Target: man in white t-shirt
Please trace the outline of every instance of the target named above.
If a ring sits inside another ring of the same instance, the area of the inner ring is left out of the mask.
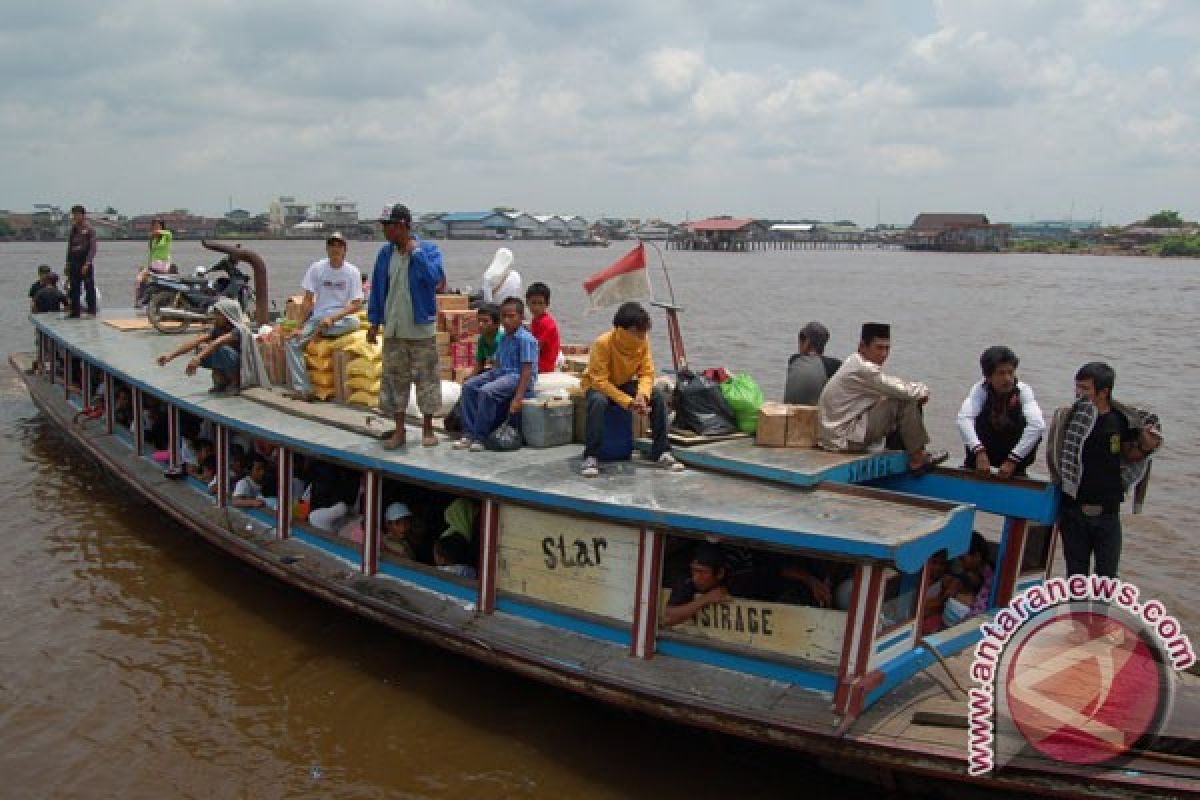
[[[315,335],[336,337],[356,330],[361,323],[357,316],[364,297],[361,274],[358,268],[345,260],[348,245],[342,234],[334,232],[326,240],[327,258],[313,263],[309,268],[302,282],[302,287],[305,291],[302,308],[307,320],[296,334],[287,341],[285,353],[287,359],[291,386],[295,397],[310,401],[315,399],[304,359],[304,348]]]

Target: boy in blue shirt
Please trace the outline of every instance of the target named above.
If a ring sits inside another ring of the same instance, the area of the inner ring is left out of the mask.
[[[461,401],[463,436],[454,446],[459,449],[484,450],[484,439],[508,416],[519,412],[524,398],[531,394],[537,378],[538,356],[538,345],[532,334],[523,326],[524,304],[519,298],[509,297],[501,305],[501,317],[504,333],[496,351],[496,367],[468,379],[463,386]]]

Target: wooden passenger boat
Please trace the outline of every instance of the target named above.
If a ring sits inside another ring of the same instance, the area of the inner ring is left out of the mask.
[[[947,789],[965,782],[984,789],[1114,797],[1180,795],[1200,791],[1195,731],[1200,720],[1197,679],[1183,674],[1163,733],[1173,752],[1140,750],[1116,769],[1070,765],[1028,752],[991,775],[968,775],[965,687],[973,649],[987,615],[927,636],[920,635],[928,560],[940,550],[952,557],[967,551],[977,512],[1003,517],[992,608],[1048,576],[1054,547],[1055,490],[1039,480],[996,481],[949,469],[914,478],[897,452],[848,455],[755,447],[743,439],[676,451],[695,468],[674,474],[634,462],[609,466],[596,480],[578,476],[578,448],[523,449],[514,453],[468,453],[443,447],[384,452],[375,434],[354,427],[362,413],[345,411],[338,425],[290,414],[286,403],[209,395],[205,382],[154,362],[175,343],[150,331],[121,331],[104,321],[36,315],[38,353],[10,356],[40,410],[136,492],[191,531],[264,572],[331,602],[452,651],[626,708],[806,752],[832,767],[892,785]],[[707,537],[762,552],[829,560],[851,575],[847,610],[736,599],[671,630],[661,625],[665,562],[683,545]],[[480,506],[478,581],[381,554],[381,514],[386,487],[475,499]],[[120,384],[130,389],[134,420],[151,396],[167,407],[170,465],[178,465],[180,418],[190,414],[214,425],[218,461],[216,497],[192,480],[169,480],[150,455],[139,425],[131,433],[115,423],[111,401],[98,419],[79,416],[100,384],[111,399]],[[360,472],[366,490],[362,542],[325,535],[295,519],[290,486],[295,455],[333,462]],[[273,513],[231,507],[227,465],[230,441],[243,434],[277,446],[279,505]]]

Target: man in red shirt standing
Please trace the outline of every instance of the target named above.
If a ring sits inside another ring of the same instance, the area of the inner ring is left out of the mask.
[[[539,375],[555,371],[560,351],[560,336],[556,321],[549,312],[550,288],[542,282],[535,282],[529,286],[526,292],[526,303],[532,315],[532,319],[529,328],[537,342],[539,350],[538,371]]]

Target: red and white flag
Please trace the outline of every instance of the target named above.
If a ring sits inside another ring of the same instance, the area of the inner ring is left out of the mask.
[[[589,298],[591,310],[620,304],[624,302],[645,297],[652,297],[652,293],[645,256],[644,244],[640,242],[635,248],[608,267],[590,277],[583,283],[583,287]]]

